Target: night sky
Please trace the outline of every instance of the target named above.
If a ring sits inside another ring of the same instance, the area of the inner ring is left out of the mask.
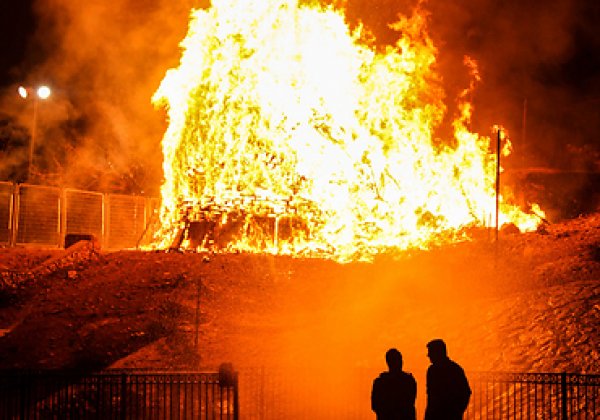
[[[31,7],[32,0],[4,0],[0,6],[0,47],[1,51],[0,58],[0,83],[4,86],[14,82],[26,72],[26,69],[19,71],[18,66],[24,62],[29,46],[30,37],[35,30],[36,20]]]
[[[47,55],[52,53],[53,40],[34,38],[34,34],[38,25],[38,17],[33,10],[34,0],[4,0],[0,6],[0,68],[0,85],[5,86],[26,77],[28,70],[43,61]],[[569,85],[587,97],[588,82],[593,79],[598,80],[600,69],[600,36],[595,27],[600,18],[600,2],[593,0],[578,0],[573,3],[580,3],[579,16],[582,22],[571,27],[574,46],[560,62],[550,63],[538,70],[540,79],[548,83]],[[380,27],[386,24],[369,5],[361,6],[359,1],[349,1],[350,5],[357,3],[357,13],[362,13],[363,20],[373,22]],[[48,41],[48,45],[44,45],[44,41]],[[368,17],[369,12],[374,17]],[[525,1],[521,3],[532,3]]]
[[[600,0],[548,0],[541,6],[538,0],[431,1],[425,3],[430,13],[430,32],[440,52],[438,61],[450,98],[465,87],[463,57],[468,54],[479,63],[482,81],[473,98],[475,109],[472,129],[486,135],[493,124],[500,123],[510,131],[516,153],[527,166],[546,166],[587,171],[600,165],[600,42]],[[206,7],[208,0],[158,0],[147,2],[141,0],[89,1],[83,4],[75,0],[3,0],[0,6],[0,113],[19,112],[12,104],[17,83],[50,83],[63,95],[53,101],[53,119],[72,122],[61,125],[66,137],[100,139],[106,150],[106,164],[116,168],[130,168],[131,156],[150,155],[154,173],[160,173],[160,139],[165,128],[164,115],[152,108],[150,99],[168,68],[176,66],[179,58],[178,43],[185,35],[191,7]],[[408,14],[416,0],[336,0],[346,5],[349,23],[363,21],[381,44],[393,43],[396,35],[388,26],[398,13]],[[159,179],[148,179],[151,184],[159,185]],[[526,133],[523,128],[525,110],[526,114]]]

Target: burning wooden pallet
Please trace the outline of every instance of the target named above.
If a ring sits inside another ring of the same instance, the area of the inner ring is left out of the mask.
[[[302,215],[317,211],[309,202],[291,198],[287,200],[276,200],[255,196],[241,196],[231,199],[218,201],[213,198],[202,200],[192,200],[184,201],[180,208],[180,227],[169,249],[178,250],[182,248],[193,249],[224,250],[228,248],[229,244],[243,240],[264,247],[276,246],[279,241],[290,240],[293,232],[300,232],[309,233],[309,225]]]

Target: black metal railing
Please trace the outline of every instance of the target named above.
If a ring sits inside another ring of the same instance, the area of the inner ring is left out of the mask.
[[[256,370],[242,371],[238,385],[238,374],[230,367],[217,373],[188,372],[184,373],[141,371],[109,371],[87,374],[48,372],[29,373],[17,372],[0,372],[0,419],[220,419],[237,420],[242,411],[242,418],[267,420],[284,418],[305,419],[369,419],[373,416],[368,405],[369,380],[360,374],[345,391],[319,378],[320,390],[313,386],[305,388],[288,386],[291,378],[262,368],[258,377]],[[468,420],[493,419],[600,419],[600,375],[587,375],[560,373],[488,373],[467,373],[474,393],[464,418]],[[243,393],[240,411],[240,387]],[[329,393],[332,398],[325,398]]]
[[[121,371],[88,374],[49,372],[26,373],[20,372],[4,372],[0,374],[0,418],[5,419],[174,419],[217,419],[238,420],[238,393],[237,374],[223,375],[223,373],[162,373]]]
[[[240,390],[242,411],[246,419],[275,420],[283,418],[306,419],[333,419],[358,420],[375,418],[370,408],[369,399],[374,369],[361,369],[349,370],[347,375],[327,376],[322,372],[316,373],[309,368],[284,374],[277,370],[250,368],[241,368],[240,373]],[[488,372],[482,373],[466,372],[473,392],[468,409],[464,416],[465,420],[557,419],[600,419],[600,375],[588,375],[561,373],[506,373]],[[422,418],[425,408],[425,382],[418,382],[417,418]],[[315,383],[318,379],[318,391]]]
[[[469,377],[473,393],[465,419],[554,419],[560,420],[573,419],[593,419],[600,418],[600,375],[587,375],[563,373],[470,373]]]
[[[240,370],[241,408],[245,418],[265,420],[276,420],[284,418],[303,419],[333,419],[358,420],[375,418],[370,408],[369,399],[373,377],[373,369],[357,369],[332,377],[323,372],[315,372],[308,368],[286,374],[276,370],[250,368]],[[588,375],[561,373],[504,373],[490,372],[482,373],[466,372],[473,391],[468,409],[464,416],[465,420],[509,420],[542,419],[546,420],[587,419],[600,419],[600,375]],[[418,382],[417,418],[422,418],[426,405],[425,382]]]

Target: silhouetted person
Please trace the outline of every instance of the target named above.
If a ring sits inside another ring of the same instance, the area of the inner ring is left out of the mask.
[[[431,341],[427,344],[428,352],[428,356],[432,364],[427,371],[427,405],[425,415],[425,420],[461,420],[470,400],[471,390],[463,369],[455,362],[448,358],[447,353],[446,345],[442,339],[436,339]]]
[[[374,380],[371,395],[371,408],[376,414],[378,420],[415,420],[416,416],[415,406],[416,392],[416,382],[412,374],[402,371],[403,361],[401,353],[397,349],[393,348],[386,352],[386,362],[388,366],[388,372],[383,372]]]

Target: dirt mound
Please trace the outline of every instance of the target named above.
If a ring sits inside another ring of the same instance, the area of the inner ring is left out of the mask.
[[[190,369],[213,368],[226,361],[238,366],[305,366],[337,372],[349,367],[383,369],[382,355],[391,345],[402,349],[407,370],[423,373],[427,365],[425,342],[440,336],[448,342],[450,355],[470,370],[493,370],[598,372],[600,340],[600,215],[595,215],[547,227],[537,233],[502,235],[497,245],[487,239],[407,254],[398,261],[383,257],[372,263],[338,264],[332,261],[243,254],[217,255],[130,251],[74,258],[67,264],[48,265],[48,261],[61,261],[62,250],[0,249],[0,267],[5,277],[28,273],[30,281],[2,290],[0,317],[0,368],[76,368],[94,370],[110,367],[148,367]]]

